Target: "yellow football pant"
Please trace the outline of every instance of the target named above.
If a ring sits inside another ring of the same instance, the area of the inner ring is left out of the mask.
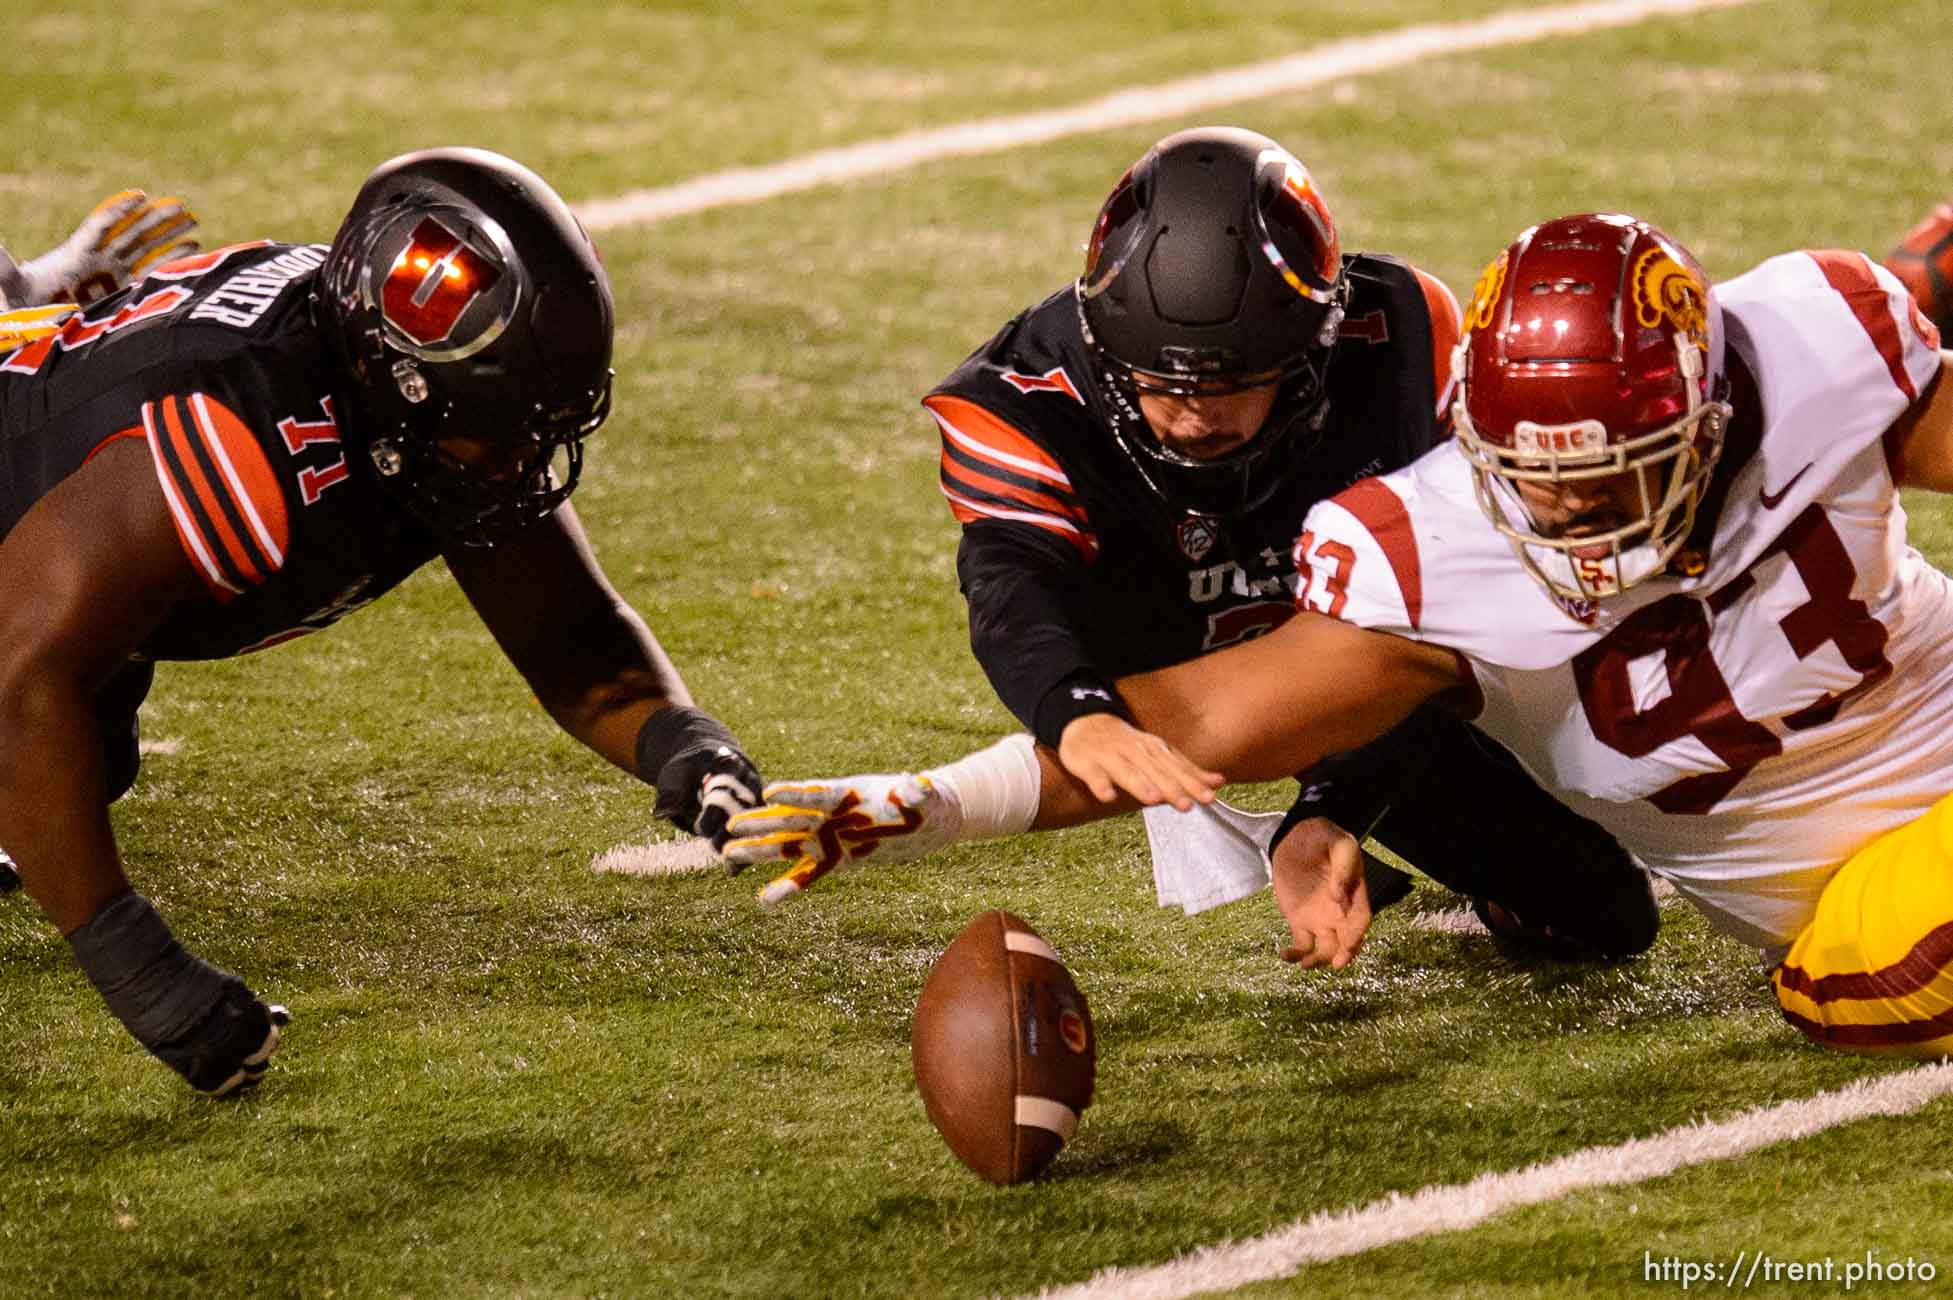
[[[1844,1050],[1930,1058],[1953,1055],[1953,798],[1950,794],[1914,821],[1884,834],[1851,856],[1822,892],[1815,917],[1771,976],[1773,989],[1785,1017],[1815,1042]]]

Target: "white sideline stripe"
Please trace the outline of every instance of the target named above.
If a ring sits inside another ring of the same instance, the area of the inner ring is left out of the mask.
[[[1032,954],[1056,963],[1060,960],[1054,948],[1040,936],[1016,930],[1005,930],[1005,945],[1007,950]]]
[[[1725,1121],[1689,1125],[1613,1147],[1591,1148],[1518,1171],[1487,1173],[1465,1184],[1435,1185],[1340,1212],[1324,1212],[1248,1241],[1210,1246],[1154,1268],[1103,1270],[1087,1282],[1039,1293],[1042,1300],[1172,1300],[1294,1275],[1302,1265],[1356,1254],[1412,1238],[1469,1228],[1508,1210],[1543,1203],[1582,1189],[1632,1183],[1663,1176],[1687,1166],[1733,1157],[1868,1117],[1906,1115],[1953,1091],[1953,1061],[1853,1083],[1839,1090],[1749,1111]]]
[[[1068,1143],[1076,1132],[1079,1118],[1077,1112],[1060,1102],[1039,1096],[1019,1094],[1015,1098],[1015,1123],[1020,1126],[1037,1127],[1057,1134]]]
[[[1332,80],[1392,69],[1429,58],[1638,23],[1646,19],[1748,4],[1755,0],[1598,0],[1546,10],[1508,11],[1470,22],[1428,24],[1336,42],[1308,52],[1119,93],[1071,107],[916,131],[817,152],[761,166],[732,169],[577,205],[584,226],[599,231],[663,220],[901,170],[944,158],[981,155],[1140,123],[1188,117],[1223,106],[1313,87]]]
[[[695,837],[680,840],[616,846],[595,857],[590,865],[593,871],[645,875],[671,875],[698,871],[717,866],[719,861],[708,840]]]

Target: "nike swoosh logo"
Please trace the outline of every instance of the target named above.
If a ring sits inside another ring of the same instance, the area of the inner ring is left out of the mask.
[[[1764,489],[1759,489],[1759,496],[1765,510],[1776,508],[1795,485],[1813,466],[1814,461],[1806,465],[1774,494]]]

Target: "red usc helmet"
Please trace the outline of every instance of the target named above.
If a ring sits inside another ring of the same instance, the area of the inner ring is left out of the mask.
[[[1586,601],[1613,594],[1666,570],[1687,538],[1719,452],[1728,416],[1722,314],[1708,278],[1690,253],[1650,224],[1621,214],[1590,214],[1552,220],[1525,231],[1483,271],[1466,310],[1454,370],[1459,379],[1453,423],[1472,470],[1480,504],[1535,579],[1561,597]]]

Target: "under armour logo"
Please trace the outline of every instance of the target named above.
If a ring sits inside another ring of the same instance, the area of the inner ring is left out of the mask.
[[[1102,688],[1074,686],[1070,690],[1071,697],[1076,701],[1080,701],[1088,699],[1097,699],[1110,702],[1111,696],[1109,692]]]

